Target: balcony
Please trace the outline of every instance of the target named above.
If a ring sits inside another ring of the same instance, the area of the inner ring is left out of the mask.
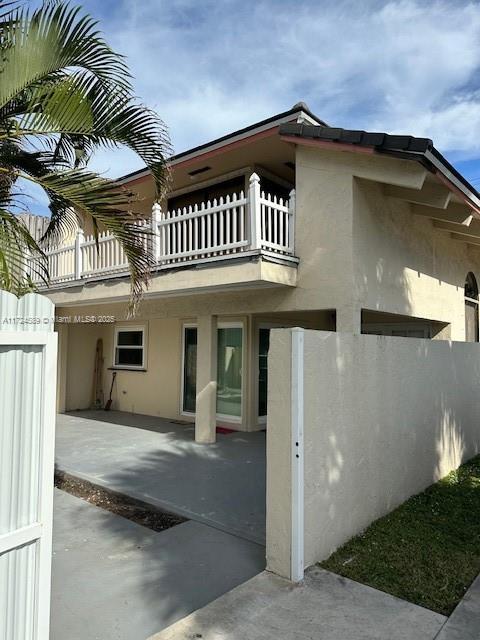
[[[247,195],[243,191],[187,207],[163,212],[159,204],[153,204],[151,219],[136,223],[147,231],[143,241],[149,244],[155,260],[154,271],[184,268],[206,263],[224,261],[257,255],[276,262],[296,264],[297,260],[294,256],[295,194],[293,189],[286,200],[261,190],[259,176],[255,173],[250,177]],[[128,274],[128,264],[121,246],[114,236],[106,232],[99,233],[98,243],[93,236],[86,236],[80,228],[74,241],[48,250],[47,254],[51,288],[61,287]]]

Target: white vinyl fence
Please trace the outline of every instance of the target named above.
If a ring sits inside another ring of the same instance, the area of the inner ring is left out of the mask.
[[[53,326],[54,305],[46,298],[36,294],[29,294],[20,299],[4,291],[0,291],[0,640],[48,640],[49,633],[52,516],[54,459],[54,436],[57,344]]]

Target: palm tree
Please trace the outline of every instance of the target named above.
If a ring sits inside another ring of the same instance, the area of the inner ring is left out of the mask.
[[[133,302],[137,301],[147,283],[152,259],[143,241],[146,228],[136,225],[135,195],[87,168],[88,160],[97,148],[124,145],[137,153],[150,170],[154,180],[157,200],[165,193],[168,177],[165,159],[170,149],[168,135],[164,124],[156,114],[134,99],[130,75],[124,58],[110,48],[101,35],[94,20],[69,3],[49,0],[35,11],[13,2],[0,0],[0,287],[20,294],[33,286],[26,266],[27,256],[33,256],[37,271],[47,283],[49,277],[44,248],[49,244],[57,242],[77,224],[77,216],[91,220],[96,238],[100,229],[111,231],[122,245],[129,263]],[[17,214],[27,211],[24,192],[24,180],[42,187],[48,198],[51,215],[44,237],[37,243]]]

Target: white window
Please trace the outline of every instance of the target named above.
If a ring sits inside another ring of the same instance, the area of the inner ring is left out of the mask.
[[[125,327],[115,329],[114,358],[114,366],[119,368],[134,369],[141,369],[145,368],[145,331],[144,327]]]

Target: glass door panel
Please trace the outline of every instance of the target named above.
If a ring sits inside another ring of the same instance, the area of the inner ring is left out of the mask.
[[[260,328],[259,331],[258,366],[258,372],[259,376],[258,381],[258,416],[262,417],[267,415],[267,401],[268,379],[268,354],[270,338],[270,328]]]
[[[194,413],[196,409],[196,380],[197,358],[197,327],[184,327],[184,359],[183,382],[183,402],[182,407],[184,412]]]
[[[222,415],[240,418],[242,413],[242,371],[243,349],[243,332],[242,327],[225,327],[218,329],[218,349],[217,372],[217,413]]]

